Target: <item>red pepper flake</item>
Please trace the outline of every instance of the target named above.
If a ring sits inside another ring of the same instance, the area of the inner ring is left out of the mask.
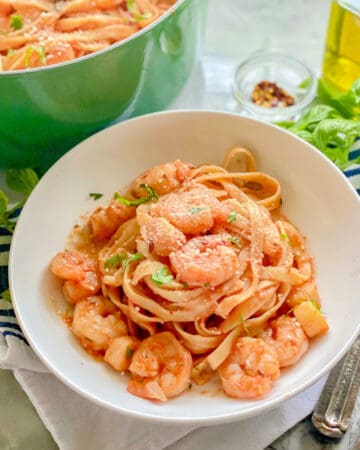
[[[283,89],[273,82],[265,81],[260,81],[254,88],[252,95],[252,101],[259,106],[267,108],[282,107],[287,107],[293,105],[295,102],[293,97]]]

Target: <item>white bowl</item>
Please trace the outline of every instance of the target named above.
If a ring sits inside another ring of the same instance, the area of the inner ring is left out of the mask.
[[[10,252],[10,288],[18,320],[30,344],[40,358],[59,379],[75,391],[100,405],[121,413],[158,422],[213,424],[246,418],[272,408],[308,387],[328,371],[345,353],[359,332],[360,298],[360,202],[356,193],[339,170],[317,150],[280,128],[251,119],[226,113],[181,111],[152,114],[118,124],[87,139],[59,160],[44,176],[26,203],[16,228]],[[105,203],[119,187],[127,185],[139,172],[154,165],[179,158],[198,164],[208,162],[221,163],[226,151],[237,143],[253,151],[260,169],[276,177],[281,182],[284,211],[308,238],[308,245],[315,258],[319,290],[330,327],[329,333],[313,342],[310,350],[296,366],[284,371],[269,394],[261,400],[251,401],[230,399],[224,395],[205,395],[201,393],[207,387],[195,388],[164,404],[154,403],[131,395],[126,391],[127,379],[89,356],[81,347],[55,312],[49,297],[61,296],[60,285],[49,272],[49,262],[58,251],[64,248],[67,235],[81,214],[93,209],[100,204],[88,198],[89,192],[101,192]]]

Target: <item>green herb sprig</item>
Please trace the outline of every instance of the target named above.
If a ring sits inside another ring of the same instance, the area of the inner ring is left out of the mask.
[[[126,359],[130,360],[134,352],[134,350],[130,347],[128,346],[126,349]]]
[[[20,29],[23,28],[23,21],[21,16],[17,14],[13,14],[15,15],[12,15],[10,21],[10,25],[15,31]]]
[[[121,253],[115,255],[109,258],[105,261],[104,266],[107,269],[118,269],[120,266],[122,271],[124,272],[128,264],[132,262],[140,259],[143,258],[143,253],[127,254],[125,252],[121,252]]]
[[[152,187],[146,184],[140,184],[140,187],[144,189],[148,192],[148,196],[133,200],[129,200],[123,197],[117,192],[114,195],[114,199],[118,201],[121,204],[127,206],[139,206],[139,205],[150,201],[154,199],[156,200],[160,199],[158,195]]]
[[[151,280],[159,287],[160,287],[164,284],[171,282],[173,279],[173,275],[169,273],[169,269],[165,266],[161,266],[155,273],[151,275]]]
[[[11,303],[11,298],[9,289],[7,289],[1,293],[0,294],[0,298],[1,298],[6,301],[10,303]]]
[[[237,213],[234,211],[232,211],[228,217],[227,220],[228,223],[232,223],[236,221],[237,217]]]
[[[13,207],[9,207],[9,200],[6,194],[0,189],[0,227],[5,229],[12,234],[15,228],[16,223],[14,219],[14,216],[17,212],[24,204],[27,198],[40,179],[34,170],[30,169],[8,169],[6,173],[6,183],[9,188],[17,192],[24,194],[24,199]]]
[[[203,207],[191,207],[189,208],[189,212],[192,216],[193,215],[205,210],[207,208]]]
[[[25,54],[24,64],[26,68],[30,68],[30,58],[32,53],[35,52],[39,55],[41,63],[46,65],[47,59],[44,47],[40,45],[41,46],[34,46],[36,45],[27,47]]]
[[[89,194],[89,195],[92,199],[97,200],[101,198],[102,196],[103,198],[103,194],[101,193],[96,193],[92,192],[90,193]]]
[[[279,125],[315,146],[342,170],[344,170],[352,164],[360,163],[360,156],[352,160],[349,160],[349,153],[353,144],[360,136],[360,79],[356,80],[347,92],[340,92],[324,79],[320,79],[318,83],[317,99],[307,112],[297,122],[284,122],[277,124]]]
[[[135,5],[135,1],[133,0],[127,0],[126,2],[127,10],[131,13],[134,20],[137,21],[147,20],[153,17],[151,13],[140,14]]]
[[[241,312],[240,313],[240,321],[243,329],[247,336],[250,336],[250,332],[248,328]]]

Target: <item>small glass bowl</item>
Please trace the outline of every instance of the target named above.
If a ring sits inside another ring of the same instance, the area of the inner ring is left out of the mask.
[[[260,119],[272,122],[277,122],[296,119],[305,108],[311,103],[315,96],[317,85],[317,80],[315,74],[306,66],[301,62],[294,58],[284,54],[276,50],[269,50],[256,52],[238,66],[235,74],[234,91],[234,96],[241,105],[250,115]],[[253,90],[256,85],[263,81],[267,81],[275,83],[289,94],[294,97],[294,104],[286,107],[263,107],[256,104],[251,99]]]

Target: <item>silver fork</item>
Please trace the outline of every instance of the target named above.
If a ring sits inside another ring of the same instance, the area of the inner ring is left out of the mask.
[[[346,432],[349,426],[352,413],[360,386],[360,335],[347,354],[331,371],[312,415],[312,423],[319,432],[325,436],[337,438],[343,436]]]

